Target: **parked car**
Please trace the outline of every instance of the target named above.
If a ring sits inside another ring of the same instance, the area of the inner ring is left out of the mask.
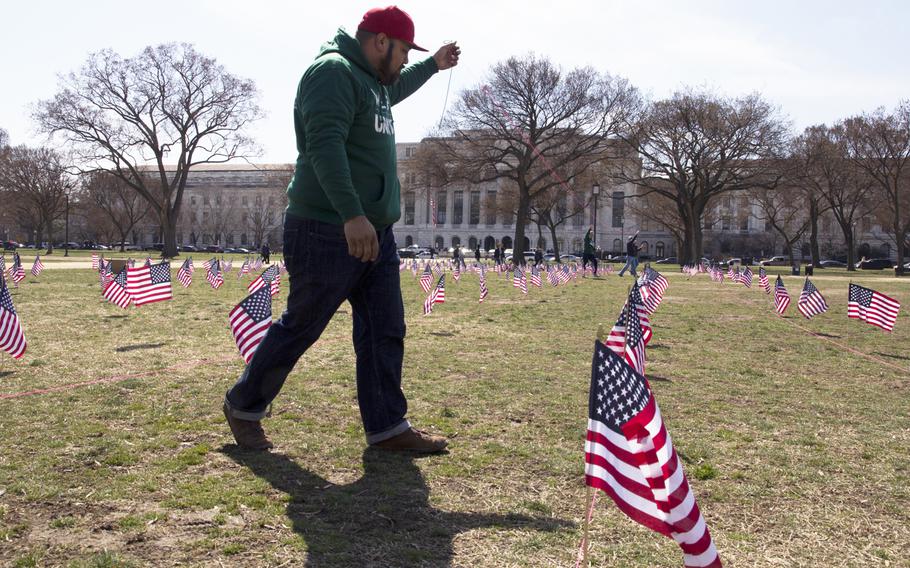
[[[655,264],[678,264],[678,260],[677,257],[668,257],[655,261]]]
[[[784,256],[772,256],[771,258],[760,261],[760,266],[789,266],[790,264],[788,257]]]
[[[6,250],[14,250],[22,246],[21,244],[15,241],[3,241],[3,249]]]
[[[198,252],[199,249],[196,246],[192,245],[182,245],[181,247],[180,245],[180,250],[186,252]]]
[[[206,252],[215,253],[225,253],[224,248],[218,245],[209,245],[204,248],[205,253]]]
[[[399,257],[402,258],[416,258],[421,249],[418,245],[410,245],[405,247],[398,249]]]
[[[818,268],[846,268],[847,264],[836,260],[821,260],[818,264]]]
[[[885,258],[875,258],[873,259],[866,259],[862,260],[856,264],[856,268],[866,270],[879,270],[891,268],[896,265],[891,259]]]
[[[112,247],[113,250],[118,250],[122,248],[126,251],[138,251],[143,249],[136,245],[134,245],[129,242],[119,242],[113,244]]]

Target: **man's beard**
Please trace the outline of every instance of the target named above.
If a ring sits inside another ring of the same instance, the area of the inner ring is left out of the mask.
[[[394,84],[400,76],[400,69],[393,69],[392,65],[393,45],[390,44],[390,46],[380,65],[378,73],[380,83],[387,86]]]

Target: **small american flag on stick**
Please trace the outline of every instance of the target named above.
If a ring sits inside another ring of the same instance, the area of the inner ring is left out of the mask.
[[[40,255],[36,255],[36,258],[31,269],[31,274],[36,277],[40,276],[41,272],[43,271],[44,267],[43,263],[40,258]]]
[[[900,303],[896,300],[874,290],[850,283],[848,299],[848,318],[858,319],[881,328],[892,332],[900,309]]]
[[[272,323],[271,314],[271,296],[268,288],[263,287],[248,296],[235,307],[229,314],[229,320],[233,336],[242,357],[246,363],[250,362],[259,344],[265,336]]]
[[[27,348],[27,343],[16,311],[13,305],[12,298],[8,287],[1,272],[0,274],[0,349],[6,352],[16,359],[21,358]]]
[[[825,312],[829,308],[819,290],[814,286],[808,278],[806,278],[803,289],[798,300],[797,307],[800,313],[804,315],[808,320],[814,316]]]
[[[791,300],[780,275],[778,275],[775,286],[775,309],[779,315],[783,315],[789,305]]]

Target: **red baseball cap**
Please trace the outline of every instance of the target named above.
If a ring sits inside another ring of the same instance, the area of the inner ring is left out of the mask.
[[[414,43],[414,23],[408,14],[396,6],[390,6],[383,8],[376,8],[366,11],[357,29],[373,33],[383,33],[391,38],[400,40],[409,44],[411,48],[420,51],[428,51]]]

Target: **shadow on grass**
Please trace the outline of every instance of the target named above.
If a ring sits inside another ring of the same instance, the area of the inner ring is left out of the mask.
[[[14,374],[14,371],[0,371],[0,378],[1,378]]]
[[[130,345],[116,348],[115,351],[120,353],[124,352],[128,352],[138,350],[152,349],[156,349],[165,345],[167,343],[149,343],[145,344]]]
[[[672,348],[668,345],[660,344],[649,344],[647,349],[670,349]]]
[[[839,335],[831,334],[820,332],[816,332],[816,335],[823,337],[839,339],[841,336]]]
[[[444,332],[429,332],[430,335],[441,337],[451,337],[455,335],[455,334],[451,332],[447,332],[443,331]]]
[[[276,453],[243,451],[233,444],[222,447],[222,452],[290,497],[286,511],[295,532],[305,540],[308,554],[306,566],[312,568],[365,565],[386,566],[413,566],[417,565],[450,566],[453,558],[453,540],[458,534],[477,528],[494,527],[502,529],[553,531],[574,528],[575,524],[567,521],[514,514],[503,515],[486,513],[448,512],[433,508],[429,501],[429,489],[416,463],[417,456],[368,448],[363,453],[364,475],[348,485],[336,485],[306,469],[286,456]]]
[[[648,375],[647,378],[649,382],[661,382],[670,383],[674,382],[671,379],[658,376],[654,375]]]
[[[105,316],[105,318],[110,319],[121,319],[129,317],[125,314],[122,315],[109,315]]]
[[[892,354],[879,352],[873,352],[873,354],[874,354],[890,358],[901,360],[910,360],[910,357],[906,356]]]

